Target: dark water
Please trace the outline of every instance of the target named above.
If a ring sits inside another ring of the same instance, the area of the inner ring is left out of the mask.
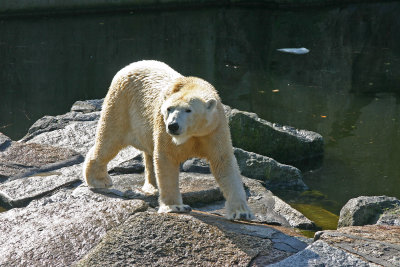
[[[352,5],[322,9],[298,10],[246,9],[228,8],[107,14],[0,19],[0,131],[16,140],[23,136],[31,124],[44,115],[54,115],[66,113],[74,101],[78,100],[104,97],[113,75],[121,68],[131,62],[143,59],[156,59],[165,62],[183,74],[202,77],[215,85],[225,103],[237,108],[258,113],[260,117],[270,121],[319,132],[324,136],[326,143],[325,156],[321,168],[304,173],[306,182],[314,191],[296,201],[322,206],[337,214],[341,206],[350,198],[362,195],[385,195],[400,197],[400,141],[400,87],[400,3],[389,3]],[[283,47],[307,47],[311,52],[303,55],[284,54],[275,50]],[[289,199],[289,193],[281,197]]]

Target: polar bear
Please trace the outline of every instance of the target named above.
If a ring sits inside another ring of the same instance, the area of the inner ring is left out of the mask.
[[[84,164],[83,175],[88,186],[92,188],[104,188],[112,186],[112,182],[107,172],[107,163],[116,156],[121,149],[129,145],[143,151],[145,167],[145,181],[142,190],[151,194],[159,193],[159,212],[189,212],[192,208],[183,204],[181,194],[179,190],[179,169],[180,163],[192,157],[206,158],[210,163],[212,172],[226,200],[226,215],[228,219],[252,219],[252,214],[246,202],[246,196],[236,160],[234,156],[228,123],[219,96],[213,86],[207,82],[199,78],[183,76],[164,63],[156,61],[147,60],[133,63],[120,70],[113,79],[103,105],[99,122],[97,128],[95,144],[87,154]]]

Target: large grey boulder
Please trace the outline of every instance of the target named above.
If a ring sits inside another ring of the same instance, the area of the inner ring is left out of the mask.
[[[234,154],[236,158],[242,175],[265,182],[266,186],[271,189],[276,189],[305,190],[309,189],[303,181],[301,171],[293,166],[282,164],[271,158],[255,153],[246,151],[239,148],[234,148]]]
[[[133,215],[123,224],[109,232],[99,245],[90,252],[77,266],[177,266],[250,266],[253,261],[265,264],[275,262],[303,249],[308,244],[296,238],[288,236],[273,228],[257,225],[233,223],[222,218],[193,211],[190,215],[168,214],[156,214],[152,212],[144,212]],[[273,245],[280,242],[288,247],[279,249]]]
[[[274,124],[259,118],[255,113],[241,111],[225,106],[225,110],[229,121],[233,145],[236,147],[270,157],[282,163],[291,164],[322,155],[324,150],[323,146],[324,142],[322,136],[317,133],[305,130],[299,130],[292,127]]]
[[[340,216],[338,224],[338,228],[342,227],[351,226],[359,226],[364,225],[373,224],[377,223],[380,217],[386,212],[389,216],[392,210],[398,210],[400,206],[400,200],[394,197],[380,196],[361,196],[356,198],[350,199],[342,208],[340,212]],[[400,213],[393,212],[393,216],[399,217]]]
[[[122,223],[133,213],[146,210],[147,206],[142,200],[125,200],[98,195],[83,187],[79,187],[72,192],[67,190],[61,191],[51,197],[47,197],[33,202],[26,208],[19,208],[0,213],[0,266],[69,266],[90,251],[103,237],[108,231]]]

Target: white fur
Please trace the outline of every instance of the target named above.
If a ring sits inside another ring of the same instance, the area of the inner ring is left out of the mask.
[[[107,172],[107,164],[123,147],[131,145],[143,151],[145,167],[145,182],[142,191],[151,194],[159,193],[159,212],[188,212],[190,207],[182,203],[182,198],[179,188],[179,164],[190,157],[200,157],[208,159],[213,173],[226,199],[227,218],[232,219],[248,219],[252,217],[251,212],[247,205],[246,198],[238,167],[233,152],[227,120],[217,92],[212,85],[201,79],[193,77],[184,77],[163,63],[155,61],[141,61],[132,64],[119,71],[114,78],[104,102],[97,130],[95,144],[86,157],[83,172],[86,183],[91,187],[111,187],[112,182]],[[168,127],[169,123],[179,123],[179,130],[173,133],[169,132]]]

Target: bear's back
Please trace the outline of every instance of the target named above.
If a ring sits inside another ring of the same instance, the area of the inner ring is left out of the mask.
[[[144,96],[152,95],[153,94],[160,95],[161,91],[165,90],[178,78],[183,76],[177,72],[170,67],[165,63],[153,60],[144,60],[142,61],[134,62],[120,70],[115,76],[113,80],[123,80],[127,82],[132,88],[129,90],[136,90],[141,91],[137,93],[139,93],[143,90],[147,92],[142,92]]]

